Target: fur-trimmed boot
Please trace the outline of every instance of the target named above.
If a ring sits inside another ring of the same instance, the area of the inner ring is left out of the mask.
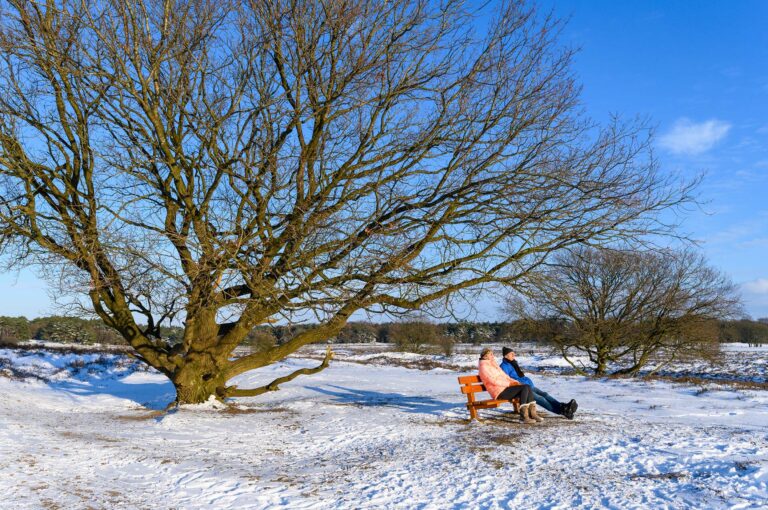
[[[524,405],[520,405],[520,413],[521,421],[526,424],[531,424],[535,423],[535,420],[531,419],[529,416],[529,412],[530,404],[522,404]]]
[[[541,417],[538,413],[537,408],[535,402],[531,402],[529,405],[529,417],[537,422],[544,422],[543,417]]]

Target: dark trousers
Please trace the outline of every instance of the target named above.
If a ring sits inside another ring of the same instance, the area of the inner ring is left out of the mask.
[[[510,400],[517,398],[520,402],[521,405],[533,402],[534,400],[530,386],[525,384],[517,385],[510,386],[503,390],[497,397],[497,399]]]

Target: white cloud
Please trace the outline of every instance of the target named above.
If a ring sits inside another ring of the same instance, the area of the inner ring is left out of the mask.
[[[731,128],[731,124],[720,120],[712,119],[699,123],[694,122],[687,118],[680,118],[675,122],[670,131],[660,137],[661,146],[677,154],[685,154],[696,155],[707,151],[726,136]]]
[[[751,294],[759,295],[764,294],[768,295],[768,278],[761,278],[751,281],[747,282],[742,285],[743,290]]]

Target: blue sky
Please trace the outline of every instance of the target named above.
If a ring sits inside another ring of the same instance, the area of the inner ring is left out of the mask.
[[[697,239],[712,265],[726,272],[741,286],[746,308],[753,317],[768,317],[768,29],[768,1],[647,1],[563,0],[542,3],[544,9],[552,8],[559,18],[569,18],[561,42],[579,49],[574,66],[583,87],[583,104],[591,115],[600,121],[615,113],[625,117],[648,116],[656,129],[656,153],[664,170],[689,175],[706,174],[700,190],[702,207],[683,218],[683,229]]]
[[[700,190],[703,206],[684,217],[683,229],[697,239],[712,265],[726,272],[741,286],[746,308],[753,317],[768,317],[768,128],[768,1],[663,1],[547,0],[540,4],[544,10],[552,8],[558,17],[570,19],[562,35],[562,44],[579,48],[574,67],[583,85],[583,103],[588,112],[600,121],[615,113],[624,117],[647,116],[656,127],[656,153],[664,170],[689,175],[706,173]],[[24,315],[31,317],[55,313],[44,284],[27,272],[19,274],[0,274],[0,315]]]

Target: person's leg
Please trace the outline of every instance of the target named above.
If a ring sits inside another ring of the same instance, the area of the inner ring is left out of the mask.
[[[563,415],[564,413],[564,404],[559,401],[544,391],[536,387],[532,389],[536,404],[554,414]]]
[[[524,405],[534,401],[530,387],[530,386],[522,384],[524,385],[517,385],[509,386],[499,394],[497,398],[500,399],[511,400],[516,398],[519,399],[521,405]]]
[[[523,388],[520,395],[520,399],[521,403],[529,404],[535,401],[530,386],[523,384],[522,387]]]
[[[519,410],[521,420],[527,424],[534,423],[537,421],[529,416],[529,408],[533,406],[531,404],[535,405],[531,389],[528,385],[523,384],[508,387],[497,396],[498,399],[518,399],[520,403]]]

